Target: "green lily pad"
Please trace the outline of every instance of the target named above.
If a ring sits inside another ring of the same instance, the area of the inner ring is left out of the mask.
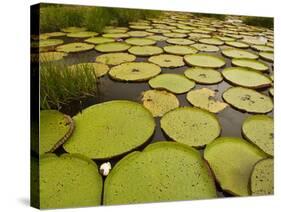
[[[181,107],[171,111],[167,113],[162,117],[160,121],[161,127],[168,136],[172,139],[178,142],[194,147],[201,147],[211,142],[220,135],[221,128],[218,120],[216,116],[208,111],[193,107]]]
[[[56,51],[71,53],[86,51],[93,49],[94,49],[95,46],[93,44],[89,44],[85,43],[75,42],[76,43],[72,43],[61,45],[57,47],[56,46]]]
[[[245,37],[240,41],[253,45],[264,45],[268,42],[264,39],[261,39],[257,37]]]
[[[146,38],[151,39],[157,41],[164,41],[168,39],[167,37],[160,35],[149,35],[151,36],[147,36]]]
[[[84,27],[69,27],[61,29],[61,31],[69,33],[78,32],[82,32],[88,30]]]
[[[97,36],[99,34],[96,32],[85,31],[81,32],[75,32],[69,33],[66,35],[67,37],[78,38],[85,38]]]
[[[115,100],[96,104],[85,109],[80,113],[73,117],[76,125],[76,128],[73,134],[67,142],[63,146],[66,151],[70,153],[80,153],[92,159],[105,159],[114,157],[130,151],[144,144],[153,134],[155,126],[155,122],[150,112],[140,104],[131,101],[121,100]]]
[[[104,205],[139,203],[182,200],[201,199],[216,198],[216,191],[213,179],[205,163],[200,156],[199,152],[190,147],[173,142],[158,142],[148,146],[141,152],[133,152],[119,161],[110,173],[106,179],[104,187],[104,192],[103,201]]]
[[[96,77],[101,77],[105,75],[109,70],[109,68],[106,64],[93,62],[91,63],[81,63],[69,66],[71,67],[69,68],[72,68],[75,72],[79,66],[81,67],[85,67],[89,69],[89,70],[93,70],[95,74]]]
[[[141,46],[152,45],[156,43],[157,42],[151,39],[145,38],[129,38],[124,41],[127,43],[133,45]]]
[[[162,55],[151,56],[148,60],[148,61],[156,64],[160,66],[161,67],[165,67],[169,68],[178,67],[184,66],[183,58],[181,56],[166,54],[160,54]]]
[[[170,38],[165,41],[170,44],[181,45],[190,45],[195,43],[194,41],[184,38]]]
[[[270,195],[274,194],[274,162],[272,158],[266,158],[268,159],[263,159],[256,163],[253,169],[250,182],[251,194],[256,196],[257,195]]]
[[[127,38],[131,36],[127,33],[106,33],[101,35],[103,36],[101,37],[109,38],[118,39],[123,38]]]
[[[152,114],[155,117],[161,117],[167,112],[178,107],[179,107],[179,101],[175,95],[166,91],[152,90],[148,90],[142,93],[142,100],[144,107],[148,109]]]
[[[98,37],[92,37],[87,39],[86,38],[85,42],[96,44],[100,44],[113,42],[116,41],[112,38]]]
[[[274,61],[274,53],[272,52],[260,52],[259,55],[262,59],[272,62]]]
[[[152,29],[152,26],[144,25],[130,25],[129,27],[132,29],[141,30]]]
[[[216,38],[203,38],[199,40],[200,43],[212,45],[223,45],[224,43],[225,42],[221,40]]]
[[[272,87],[270,88],[269,89],[269,94],[272,96],[274,96],[274,88]]]
[[[47,39],[53,37],[61,37],[66,35],[66,33],[62,32],[52,32],[48,33],[44,33],[39,35],[39,39],[41,40],[42,39]]]
[[[118,65],[122,63],[129,62],[133,62],[136,58],[137,57],[131,54],[125,53],[106,53],[108,54],[103,54],[96,57],[96,62],[105,63],[103,64],[112,65]]]
[[[123,63],[117,66],[112,67],[109,72],[110,77],[116,80],[125,81],[146,81],[151,78],[157,75],[161,72],[161,68],[158,66],[154,64],[145,62],[126,62],[128,63]]]
[[[191,55],[188,55],[184,56],[184,61],[185,59],[186,63],[192,66],[204,67],[209,68],[219,68],[225,65],[225,61],[223,58],[207,54],[195,54]]]
[[[255,50],[260,51],[264,51],[273,52],[274,51],[273,47],[268,46],[264,45],[252,45],[251,48],[253,48]]]
[[[211,143],[207,145],[204,151],[204,158],[206,159],[222,189],[232,194],[240,196],[246,196],[250,195],[248,187],[249,182],[252,169],[256,162],[266,157],[264,153],[253,145],[243,139],[231,137],[220,137]]]
[[[39,48],[50,47],[56,46],[61,44],[65,42],[64,41],[60,39],[43,39],[45,40],[40,40],[39,43]]]
[[[274,154],[274,149],[273,151],[274,145],[273,141],[274,142],[273,138],[274,134],[274,125],[273,118],[269,116],[263,115],[254,115],[245,119],[242,126],[242,131],[244,136],[250,141],[256,145],[266,153],[273,156]]]
[[[222,50],[222,54],[227,57],[241,59],[257,59],[258,57],[259,56],[251,52],[245,50],[234,48],[229,48],[227,49]]]
[[[220,82],[224,79],[223,78],[220,72],[210,68],[193,67],[186,70],[184,73],[186,77],[198,83],[203,84],[215,84]]]
[[[214,37],[219,39],[225,42],[234,41],[235,41],[235,38],[233,38],[225,36],[214,36]]]
[[[159,33],[163,34],[161,33],[167,33],[171,31],[167,29],[159,29],[153,28],[155,29],[146,29],[147,32],[161,34]]]
[[[252,59],[234,59],[236,58],[232,59],[232,63],[233,65],[242,67],[249,68],[259,71],[267,71],[269,69],[268,65],[260,61]]]
[[[47,62],[60,60],[64,58],[66,55],[67,57],[67,53],[59,52],[43,52],[45,53],[41,53],[40,52],[39,57],[40,62]]]
[[[266,87],[270,86],[272,81],[271,80],[270,78],[264,75],[260,72],[241,67],[228,67],[230,68],[225,68],[222,72],[223,77],[228,81],[236,85],[249,88],[259,88]]]
[[[128,35],[132,37],[144,37],[149,36],[154,34],[149,32],[143,31],[130,31],[126,33],[128,34]]]
[[[217,46],[213,45],[205,44],[195,43],[197,44],[192,44],[191,46],[199,50],[199,51],[206,52],[216,52],[220,50]]]
[[[188,79],[182,75],[176,74],[161,74],[149,80],[149,85],[153,88],[160,89],[164,89],[176,94],[186,93],[187,92],[192,89],[195,85],[195,83],[191,80]]]
[[[125,33],[128,31],[128,28],[124,27],[116,27],[114,28],[106,28],[102,31],[105,33],[109,34],[113,34],[120,33],[118,34]]]
[[[199,33],[189,33],[188,36],[189,34],[189,39],[198,40],[204,38],[211,38],[211,35]]]
[[[157,55],[163,53],[163,49],[161,47],[155,46],[134,46],[132,47],[128,50],[131,54],[133,54],[139,56],[146,56]]]
[[[103,183],[101,175],[99,174],[97,165],[91,160],[79,155],[71,154],[64,154],[58,157],[54,154],[48,154],[40,158],[40,208],[44,209],[57,208],[91,206],[100,205],[101,201]]]
[[[108,43],[98,44],[95,48],[97,51],[105,53],[110,52],[119,52],[128,50],[128,49],[132,46],[126,43],[116,42],[110,42],[112,43]]]
[[[273,103],[271,98],[267,96],[252,89],[239,87],[233,87],[228,89],[222,95],[225,101],[234,107],[240,110],[253,113],[267,113],[273,110]]]
[[[225,108],[229,105],[225,103],[218,100],[216,100],[215,96],[216,92],[207,88],[203,88],[199,89],[193,90],[187,93],[186,98],[189,103],[196,107],[207,110],[208,111],[213,113],[217,113],[225,109]]]
[[[169,33],[163,33],[164,36],[171,38],[183,38],[187,37],[187,34],[183,33],[179,33],[171,32]]]
[[[247,48],[250,46],[247,44],[242,42],[236,41],[229,41],[225,43],[226,45],[238,48]]]
[[[167,53],[179,55],[181,55],[194,54],[198,52],[198,50],[196,48],[188,46],[174,45],[170,45],[163,47],[163,48],[166,53]]]

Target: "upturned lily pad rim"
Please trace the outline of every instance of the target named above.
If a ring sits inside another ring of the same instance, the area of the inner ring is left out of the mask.
[[[267,64],[263,62],[258,60],[245,58],[246,59],[233,58],[231,62],[234,65],[239,67],[243,67],[248,68],[252,70],[255,70],[263,72],[264,71],[268,71],[269,69],[268,65]],[[248,66],[242,66],[236,63],[240,61],[248,61],[261,64],[265,66],[267,66],[263,69],[258,69],[252,68]]]
[[[226,65],[226,64],[225,60],[221,57],[215,56],[210,54],[200,53],[198,53],[196,54],[185,55],[184,57],[184,61],[189,65],[197,67],[210,68],[220,68]],[[222,63],[221,65],[209,66],[203,66],[195,65],[191,62],[188,62],[186,58],[191,57],[193,56],[203,56],[213,58],[221,61]]]

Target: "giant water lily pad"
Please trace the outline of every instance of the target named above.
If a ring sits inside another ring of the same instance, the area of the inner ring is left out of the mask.
[[[143,152],[133,152],[118,162],[106,179],[104,189],[103,203],[106,205],[120,204],[141,203],[165,201],[185,200],[211,198],[217,197],[213,179],[205,163],[198,152],[190,147],[173,142],[157,142],[146,147]]]
[[[185,76],[190,79],[193,80],[198,83],[203,84],[215,84],[220,82],[224,79],[223,78],[220,72],[210,68],[193,67],[188,69],[184,72]]]
[[[156,41],[151,39],[145,38],[129,38],[124,41],[127,43],[133,45],[141,46],[152,45],[156,43]]]
[[[90,63],[81,63],[69,66],[74,70],[74,71],[78,69],[79,72],[79,69],[77,68],[82,68],[84,67],[87,71],[87,69],[89,70],[93,70],[95,74],[96,77],[101,77],[105,75],[109,70],[109,67],[105,64],[101,63],[97,63],[94,62]]]
[[[130,35],[126,33],[108,33],[101,35],[106,38],[111,38],[115,39],[126,38],[130,37]]]
[[[262,37],[258,38],[260,37],[253,37],[249,36],[251,37],[244,37],[242,40],[242,42],[249,43],[247,44],[260,45],[265,45],[267,42],[267,40]]]
[[[264,45],[252,45],[251,48],[253,48],[255,50],[260,51],[264,51],[273,52],[274,51],[273,47],[268,46]]]
[[[187,45],[194,44],[195,42],[191,40],[184,38],[170,38],[165,41],[170,44],[181,45]]]
[[[137,57],[131,54],[125,53],[106,53],[108,54],[103,54],[96,57],[96,62],[105,63],[103,64],[112,65],[118,65],[125,62],[133,62],[136,58]]]
[[[209,143],[219,136],[221,130],[219,122],[216,116],[208,111],[193,107],[182,107],[173,110],[165,114],[160,121],[161,127],[168,136],[172,139],[180,143],[195,147],[201,147]]]
[[[176,74],[161,74],[149,80],[149,84],[152,88],[163,89],[167,90],[173,93],[179,94],[187,92],[192,89],[195,85],[194,81],[188,79],[182,75]]]
[[[109,72],[110,77],[111,77],[116,80],[127,81],[145,81],[157,75],[161,72],[161,68],[158,66],[154,64],[145,62],[130,62],[126,63],[123,63],[119,65],[112,68]]]
[[[145,143],[152,135],[154,131],[155,125],[153,117],[149,111],[140,104],[130,101],[118,100],[96,104],[83,110],[82,112],[73,117],[76,125],[76,129],[71,137],[63,146],[66,151],[70,153],[79,153],[93,159],[105,159],[120,155],[130,151]]]
[[[86,51],[90,50],[94,48],[94,45],[93,44],[89,44],[85,43],[75,42],[76,43],[72,43],[61,45],[57,47],[56,46],[56,51],[71,53]]]
[[[181,55],[194,54],[198,52],[199,51],[195,48],[190,46],[172,45],[168,45],[163,48],[165,52],[172,54]]]
[[[199,40],[200,43],[212,45],[223,45],[224,43],[225,42],[221,40],[216,38],[203,38]]]
[[[240,58],[247,59],[256,59],[258,58],[258,54],[257,56],[256,54],[245,50],[234,48],[230,48],[222,50],[222,54],[226,56],[226,57],[235,58],[242,59]]]
[[[122,33],[126,33],[128,30],[128,28],[124,27],[114,27],[116,28],[111,27],[107,27],[105,28],[104,28],[103,32],[106,33],[111,34]]]
[[[249,46],[249,45],[243,42],[235,41],[229,41],[225,43],[226,45],[238,48],[248,48]]]
[[[183,33],[179,33],[171,32],[169,33],[163,33],[164,36],[172,38],[182,38],[187,37],[187,34]]]
[[[79,155],[71,154],[64,154],[59,157],[53,154],[48,154],[40,158],[40,164],[39,168],[40,172],[40,208],[55,208],[76,207],[100,205],[101,201],[103,183],[101,175],[99,174],[97,165],[91,160]]]
[[[273,108],[273,103],[271,98],[270,97],[256,91],[248,88],[238,87],[233,87],[228,89],[223,93],[223,97],[225,101],[234,107],[240,110],[255,113],[266,113],[270,112]]]
[[[40,40],[39,43],[39,48],[50,47],[56,46],[62,44],[64,41],[60,39],[43,39],[45,40]]]
[[[213,113],[217,113],[225,109],[225,108],[229,105],[216,99],[216,92],[207,88],[203,88],[201,89],[193,90],[187,93],[186,98],[190,104],[191,104],[196,107],[207,110]]]
[[[88,30],[84,27],[69,27],[61,29],[61,31],[69,33],[78,32],[82,32]]]
[[[274,61],[274,53],[272,52],[260,52],[259,55],[262,59],[272,62]]]
[[[145,107],[151,112],[154,117],[160,117],[164,115],[167,112],[178,107],[179,107],[179,101],[175,95],[166,91],[152,90],[148,90],[142,93],[142,100],[144,107]]]
[[[251,176],[250,184],[251,192],[252,195],[270,195],[274,194],[274,162],[272,158],[266,158],[268,159],[263,159],[256,163],[253,169]]]
[[[273,118],[269,116],[263,115],[255,115],[247,117],[243,123],[242,128],[243,135],[249,140],[256,145],[266,153],[273,156],[274,152],[274,139],[273,141],[274,133],[274,125]]]
[[[222,137],[217,139],[208,145],[204,151],[204,157],[207,161],[213,171],[214,174],[222,189],[232,194],[240,196],[246,196],[250,195],[248,187],[249,182],[252,169],[255,163],[260,160],[266,157],[266,154],[248,142],[244,140],[239,138],[226,137]]]
[[[96,44],[100,44],[113,42],[116,41],[112,38],[98,37],[91,37],[93,38],[89,38],[84,41],[86,42]]]
[[[161,67],[171,68],[184,66],[183,58],[180,56],[168,54],[160,54],[162,55],[153,56],[148,59],[148,61],[156,64],[160,66]]]
[[[243,86],[241,87],[255,88],[259,88],[266,87],[270,86],[272,81],[271,80],[270,78],[264,75],[260,72],[258,71],[254,71],[246,68],[240,67],[228,67],[230,68],[225,68],[222,72],[223,77],[228,81],[236,85]]]
[[[85,38],[97,36],[99,34],[96,32],[85,31],[81,32],[75,32],[69,33],[66,35],[67,37],[78,38]]]
[[[67,53],[61,52],[43,52],[45,53],[40,53],[39,56],[39,61],[42,62],[47,62],[61,60],[66,56],[67,56]]]
[[[252,59],[234,59],[236,58],[232,59],[232,64],[237,66],[249,68],[260,71],[267,71],[269,69],[268,65],[260,61]]]
[[[188,64],[192,66],[204,67],[209,68],[219,68],[225,65],[225,61],[223,58],[211,55],[205,54],[194,54],[192,55],[188,55],[184,56],[184,59],[187,63]]]
[[[163,53],[163,49],[161,47],[155,46],[134,46],[132,47],[128,50],[131,54],[133,54],[139,56],[148,56],[157,55]]]
[[[130,45],[126,43],[116,42],[110,42],[112,43],[108,43],[98,44],[95,48],[97,51],[105,53],[110,52],[119,52],[128,50],[131,46]]]
[[[149,32],[143,31],[130,31],[126,33],[129,34],[127,35],[134,37],[144,37],[149,36],[154,34]]]
[[[39,39],[41,40],[46,39],[53,37],[61,37],[66,35],[66,33],[62,32],[50,32],[48,33],[43,33],[39,35]]]
[[[164,41],[168,39],[167,37],[160,35],[149,35],[151,36],[147,36],[146,38],[151,39],[155,41]]]
[[[199,51],[206,52],[216,52],[220,50],[217,46],[213,45],[206,44],[196,43],[197,44],[192,44],[191,46],[199,50]]]

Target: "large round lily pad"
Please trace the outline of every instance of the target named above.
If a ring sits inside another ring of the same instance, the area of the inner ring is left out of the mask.
[[[132,37],[144,37],[149,36],[154,34],[149,32],[143,31],[130,31],[126,33],[128,34],[128,35]]]
[[[199,40],[200,43],[212,45],[223,45],[224,43],[225,42],[221,40],[216,38],[203,38]]]
[[[98,37],[92,37],[87,39],[86,38],[85,42],[96,44],[100,44],[113,42],[116,41],[112,38]]]
[[[260,52],[259,55],[262,59],[272,62],[274,61],[274,53],[272,52]]]
[[[97,36],[99,34],[96,32],[85,31],[81,32],[75,32],[69,33],[66,35],[67,37],[78,38],[85,38]]]
[[[43,110],[41,111],[40,112],[40,135],[39,154],[47,153],[48,152],[52,152],[65,142],[71,135],[74,129],[74,123],[70,117],[59,112],[60,111],[52,110]]]
[[[182,75],[176,74],[161,74],[149,80],[149,85],[153,88],[160,89],[164,89],[169,91],[173,93],[179,94],[187,92],[192,89],[195,85],[194,81],[188,79]]]
[[[182,55],[193,54],[197,53],[199,51],[195,48],[190,46],[174,45],[168,45],[163,48],[166,53],[174,54],[178,55]]]
[[[258,58],[258,54],[257,56],[256,54],[245,50],[234,48],[230,48],[222,50],[222,54],[226,56],[226,57],[235,58],[242,59],[240,58],[247,59],[256,59]]]
[[[124,41],[127,43],[133,45],[141,46],[152,45],[156,43],[156,41],[151,39],[145,38],[129,38]]]
[[[244,140],[239,138],[225,137],[220,137],[211,143],[207,145],[204,151],[204,157],[207,161],[213,171],[214,174],[222,189],[232,194],[240,196],[246,196],[250,195],[248,187],[249,182],[252,169],[256,162],[266,157],[264,153],[253,145],[248,142]]]
[[[179,101],[175,95],[166,91],[154,90],[148,90],[142,93],[142,100],[144,107],[145,107],[151,112],[154,117],[160,117],[164,115],[167,112],[178,107],[179,107]]]
[[[106,205],[120,204],[141,203],[165,201],[185,200],[211,198],[216,197],[216,190],[214,185],[214,181],[205,163],[200,156],[199,152],[190,147],[173,142],[157,142],[146,147],[143,152],[134,152],[130,154],[117,163],[106,179],[104,189],[103,203]]]
[[[264,51],[273,52],[274,51],[273,47],[268,46],[264,45],[252,45],[251,48],[253,48],[255,50],[260,51]]]
[[[219,47],[215,46],[216,45],[211,45],[207,44],[195,43],[197,44],[192,44],[191,46],[199,50],[199,51],[206,52],[216,52],[220,50]]]
[[[195,42],[191,40],[184,38],[170,38],[165,41],[170,44],[181,45],[187,45],[194,44]]]
[[[242,128],[243,135],[249,140],[256,145],[266,153],[273,156],[274,154],[274,139],[273,141],[274,133],[274,125],[273,118],[269,116],[263,115],[255,115],[247,117],[243,123]]]
[[[107,34],[103,34],[102,37],[108,38],[119,39],[126,38],[130,37],[130,35],[126,33],[105,33]]]
[[[171,32],[169,33],[163,33],[164,36],[172,38],[183,38],[187,37],[187,34],[183,33],[179,33]]]
[[[232,64],[237,66],[249,68],[259,71],[267,71],[269,69],[268,65],[260,61],[252,59],[234,59],[236,58],[232,59]]]
[[[94,105],[85,109],[74,117],[76,128],[73,134],[67,142],[63,146],[66,151],[70,153],[79,153],[93,159],[105,159],[120,155],[130,151],[144,144],[153,134],[155,126],[155,122],[150,112],[140,104],[131,101],[119,100],[115,100]]]
[[[64,58],[66,55],[67,57],[67,53],[61,52],[42,52],[44,53],[40,53],[39,56],[39,61],[42,62],[47,62],[60,60]]]
[[[40,40],[39,43],[39,47],[40,49],[43,48],[56,46],[62,44],[64,41],[60,39],[43,39],[45,40]]]
[[[208,111],[193,107],[181,107],[171,111],[167,113],[162,117],[160,121],[161,127],[168,136],[172,139],[178,142],[194,147],[201,147],[211,142],[220,135],[221,128],[218,120],[216,116]]]
[[[96,62],[105,63],[103,64],[112,65],[118,65],[125,62],[133,62],[136,58],[137,57],[131,54],[125,53],[106,53],[108,54],[103,54],[96,57]]]
[[[184,72],[185,76],[190,79],[193,80],[198,83],[203,84],[215,84],[220,82],[224,79],[223,78],[220,72],[210,68],[193,67],[188,69]]]
[[[268,159],[263,159],[256,163],[253,169],[251,176],[250,184],[251,192],[252,195],[270,195],[274,194],[274,162],[272,158],[266,158]]]
[[[229,41],[225,43],[226,45],[238,48],[248,48],[249,46],[249,45],[243,42],[235,41]]]
[[[160,35],[149,35],[151,36],[147,36],[146,38],[151,39],[157,41],[164,41],[168,39],[167,37]]]
[[[119,52],[128,50],[128,49],[132,46],[126,43],[120,42],[110,42],[112,43],[108,43],[98,44],[95,48],[97,51],[105,53],[112,52]]]
[[[131,54],[133,54],[139,56],[148,56],[157,55],[163,53],[163,49],[161,47],[155,46],[134,46],[132,47],[128,50]]]
[[[254,113],[267,113],[273,110],[273,103],[271,98],[270,97],[256,91],[252,89],[240,87],[233,87],[228,89],[222,95],[225,101],[234,107],[240,110],[249,112]]]
[[[123,63],[119,65],[112,68],[109,72],[110,77],[111,77],[116,80],[125,81],[145,81],[157,75],[161,72],[161,68],[158,66],[154,64],[145,62],[126,62],[128,63]]]
[[[267,43],[266,39],[257,37],[253,37],[249,36],[251,37],[245,37],[242,39],[242,43],[243,42],[253,45],[251,44],[256,45],[265,45]]]
[[[151,56],[148,60],[148,61],[156,64],[160,66],[161,67],[171,68],[184,66],[184,64],[183,57],[175,55],[167,54],[160,54],[162,55]]]
[[[188,55],[184,56],[184,59],[187,63],[188,64],[192,66],[204,67],[209,68],[219,68],[225,65],[225,61],[223,58],[207,54],[195,54],[191,55]]]
[[[86,51],[90,50],[94,48],[94,45],[93,44],[89,44],[85,43],[75,42],[76,43],[72,43],[61,45],[57,47],[56,46],[56,51],[71,53]]]
[[[40,172],[40,208],[44,209],[51,208],[57,208],[90,206],[101,205],[102,187],[103,187],[102,178],[98,171],[97,165],[91,160],[79,155],[71,154],[64,154],[59,157],[53,154],[48,154],[40,158],[40,164],[39,168]]]
[[[217,113],[225,109],[225,108],[229,105],[216,99],[216,92],[207,88],[203,88],[199,89],[193,90],[187,93],[186,98],[188,102],[194,106],[199,108],[204,109],[213,113]]]
[[[228,81],[236,85],[244,87],[253,88],[259,88],[266,87],[270,86],[272,81],[271,80],[270,78],[264,75],[260,72],[241,67],[228,67],[230,68],[225,68],[222,72],[223,77]]]
[[[81,63],[69,66],[75,71],[75,70],[80,67],[84,67],[86,69],[93,70],[95,74],[96,77],[101,77],[105,75],[109,70],[109,68],[106,64],[93,62],[91,63]]]
[[[82,32],[88,30],[84,27],[69,27],[61,29],[61,31],[69,33],[78,32]]]

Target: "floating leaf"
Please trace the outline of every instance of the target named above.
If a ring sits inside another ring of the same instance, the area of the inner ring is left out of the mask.
[[[61,31],[69,33],[76,32],[80,32],[88,30],[84,27],[69,27],[61,29]]]
[[[127,43],[133,45],[139,46],[143,46],[152,45],[156,43],[157,42],[151,39],[145,38],[129,38],[124,41]]]
[[[184,38],[170,38],[165,41],[170,44],[181,45],[187,45],[194,44],[195,42],[191,40]]]
[[[260,51],[264,51],[273,52],[274,51],[273,47],[268,46],[264,45],[252,45],[251,48],[253,48],[255,50]]]
[[[236,41],[229,41],[225,43],[226,45],[238,48],[247,48],[250,46],[247,44],[242,42]]]
[[[221,40],[216,38],[202,38],[204,39],[200,39],[199,42],[204,44],[215,45],[222,45],[225,43]]]
[[[163,54],[159,55],[153,56],[148,59],[148,61],[156,64],[160,66],[161,67],[171,68],[184,66],[183,58],[180,56],[168,54]]]
[[[222,50],[222,54],[227,57],[234,58],[243,59],[241,58],[246,59],[257,59],[258,57],[259,56],[251,52],[245,50],[234,48],[230,48]]]
[[[204,67],[209,68],[219,68],[225,65],[225,62],[223,58],[207,54],[195,54],[191,55],[188,55],[184,56],[184,61],[185,59],[186,63],[192,66]]]
[[[130,37],[131,36],[127,33],[106,33],[102,35],[102,37],[109,38],[117,39],[126,38]]]
[[[100,44],[113,42],[116,41],[112,38],[98,37],[91,37],[93,38],[89,38],[84,41],[86,42],[96,44]]]
[[[192,44],[191,46],[199,50],[199,51],[206,52],[216,52],[220,50],[217,46],[205,44],[195,43],[197,44]]]
[[[274,60],[274,53],[272,52],[260,52],[259,55],[261,58],[270,62],[273,62]]]
[[[210,68],[193,67],[188,69],[184,72],[185,76],[190,79],[193,80],[198,83],[203,84],[215,84],[220,82],[224,79],[223,78],[220,72]]]
[[[133,62],[136,58],[135,56],[127,53],[108,53],[106,54],[102,54],[96,57],[96,62],[105,63],[103,64],[112,65],[118,65],[127,62]]]
[[[43,52],[45,53],[41,53],[40,52],[39,57],[40,62],[44,62],[55,61],[63,59],[64,57],[68,55],[67,53],[59,52]]]
[[[134,46],[132,47],[128,50],[131,54],[133,54],[139,56],[146,56],[157,55],[163,53],[163,49],[161,47],[155,46]]]
[[[232,63],[233,65],[242,67],[249,68],[259,71],[267,71],[269,69],[268,65],[260,61],[252,59],[232,59]]]
[[[112,43],[108,43],[98,44],[95,48],[97,51],[105,53],[112,52],[120,52],[128,50],[128,49],[132,46],[126,43],[116,42],[110,42]]]
[[[182,55],[193,54],[197,53],[198,51],[196,48],[188,46],[174,45],[168,45],[163,48],[166,53],[174,54],[178,55]]]
[[[85,31],[81,32],[75,32],[69,33],[66,35],[67,37],[78,38],[85,38],[97,36],[99,34],[96,32]]]
[[[93,70],[95,74],[96,77],[101,77],[105,75],[109,70],[109,68],[106,64],[91,62],[93,63],[81,63],[69,66],[75,71],[78,67],[85,67],[89,69],[89,70]]]
[[[94,45],[93,44],[89,44],[85,43],[76,42],[74,43],[70,43],[58,46],[57,48],[56,46],[56,51],[71,53],[86,51],[90,50],[94,48]]]

